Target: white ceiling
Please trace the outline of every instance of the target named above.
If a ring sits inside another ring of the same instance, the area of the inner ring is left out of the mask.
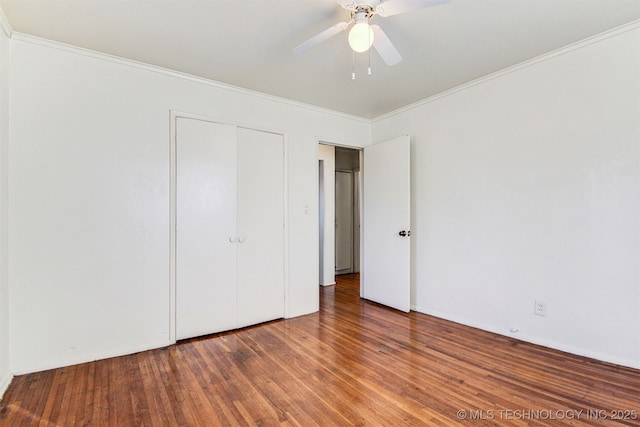
[[[386,18],[374,17],[373,21],[382,27],[403,56],[403,61],[394,67],[386,66],[374,51],[370,56],[374,75],[366,76],[367,54],[356,55],[357,80],[351,81],[352,55],[346,40],[346,32],[301,55],[293,55],[292,50],[295,46],[332,25],[347,18],[345,11],[332,0],[0,0],[0,4],[14,31],[32,35],[175,70],[245,88],[367,118],[374,117],[502,69],[624,24],[640,19],[640,0],[454,0],[448,4]]]

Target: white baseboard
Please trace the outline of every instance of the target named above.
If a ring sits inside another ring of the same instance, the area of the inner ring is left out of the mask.
[[[156,343],[150,343],[146,345],[124,348],[111,352],[99,353],[87,352],[81,355],[76,356],[45,363],[25,366],[12,366],[12,372],[16,375],[21,375],[69,366],[117,357],[124,356],[155,349],[167,347],[176,343],[168,341],[163,341]]]
[[[520,332],[512,332],[508,329],[499,328],[495,326],[474,321],[457,316],[453,316],[432,310],[426,309],[420,307],[412,306],[412,310],[439,318],[504,336],[516,339],[522,341],[576,355],[631,368],[640,369],[640,360],[636,360],[617,357],[615,356],[565,344],[537,336],[530,335]]]

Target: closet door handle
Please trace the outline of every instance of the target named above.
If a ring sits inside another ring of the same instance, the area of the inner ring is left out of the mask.
[[[236,239],[232,236],[233,237],[229,237],[229,242],[231,243],[235,243]]]
[[[239,243],[243,243],[245,240],[246,239],[242,237],[238,237],[238,239],[237,239]]]

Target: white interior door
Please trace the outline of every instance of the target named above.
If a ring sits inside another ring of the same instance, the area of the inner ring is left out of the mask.
[[[363,189],[363,256],[362,275],[364,298],[406,312],[410,310],[410,146],[408,135],[364,148]]]
[[[177,156],[176,218],[176,339],[182,339],[236,328],[236,252],[235,248],[236,224],[236,127],[193,119],[178,118],[176,133]]]
[[[284,317],[284,141],[282,135],[250,129],[238,128],[238,297],[238,327],[246,326]]]

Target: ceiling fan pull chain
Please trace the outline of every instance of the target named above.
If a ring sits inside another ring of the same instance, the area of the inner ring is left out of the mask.
[[[372,75],[371,64],[371,49],[368,49],[368,74],[369,76]],[[372,35],[372,33],[371,30],[368,34],[369,38],[369,45],[373,44],[372,43],[371,37]]]
[[[352,54],[352,80],[354,80],[356,79],[355,68],[355,51],[353,51]]]

